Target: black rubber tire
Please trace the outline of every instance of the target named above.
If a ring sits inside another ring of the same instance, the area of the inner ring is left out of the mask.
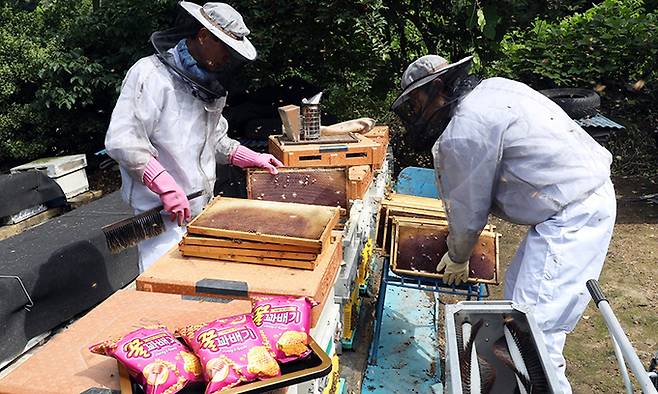
[[[541,90],[540,92],[555,102],[573,119],[578,119],[588,117],[597,114],[597,109],[600,105],[600,98],[598,94],[592,90],[573,88],[563,88],[561,89],[553,89]]]

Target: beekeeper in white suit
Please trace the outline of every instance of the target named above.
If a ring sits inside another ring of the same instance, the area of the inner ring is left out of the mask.
[[[459,284],[467,280],[469,273],[469,257],[490,213],[514,223],[531,226],[505,275],[505,298],[531,306],[557,371],[560,389],[567,393],[572,392],[565,375],[565,360],[562,354],[567,333],[572,331],[590,299],[585,283],[589,279],[599,277],[611,238],[616,215],[616,200],[610,177],[611,154],[597,143],[584,131],[554,102],[524,84],[503,78],[480,79],[468,75],[471,57],[452,64],[439,56],[427,55],[409,65],[402,77],[402,92],[391,107],[405,124],[410,140],[422,147],[435,143],[432,150],[439,191],[446,207],[449,225],[448,251],[438,266],[448,284]]]
[[[249,31],[239,13],[226,3],[207,3],[203,6],[183,1],[178,4],[185,10],[185,18],[174,28],[153,34],[151,39],[157,54],[140,59],[128,72],[123,82],[121,93],[112,115],[105,142],[108,154],[119,163],[122,177],[122,196],[139,213],[163,204],[166,217],[167,232],[138,244],[141,272],[180,240],[185,230],[184,224],[192,216],[198,214],[213,195],[216,163],[236,165],[240,167],[262,167],[275,174],[281,163],[270,155],[253,152],[227,136],[227,121],[222,116],[227,93],[222,84],[242,63],[255,59],[257,52],[248,39]],[[203,196],[189,201],[185,195],[204,190]]]

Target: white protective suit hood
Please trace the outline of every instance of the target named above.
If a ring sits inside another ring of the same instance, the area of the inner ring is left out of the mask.
[[[204,101],[209,102],[227,95],[227,91],[218,79],[209,84],[203,83],[187,73],[185,69],[179,66],[171,49],[175,47],[180,40],[195,33],[188,28],[184,26],[162,31],[154,32],[151,36],[150,40],[156,52],[157,58],[190,87],[192,94],[196,97]]]
[[[210,83],[203,82],[186,72],[186,70],[177,63],[172,50],[180,40],[192,36],[196,31],[197,25],[193,24],[189,26],[190,22],[184,22],[183,24],[171,29],[155,32],[151,36],[151,42],[156,52],[158,59],[180,77],[183,81],[189,85],[193,95],[207,103],[227,95],[227,91],[225,87],[230,85],[231,78],[234,78],[235,74],[239,68],[243,66],[247,60],[231,49],[228,48],[231,55],[229,63],[223,65],[221,70],[216,73],[217,80]]]

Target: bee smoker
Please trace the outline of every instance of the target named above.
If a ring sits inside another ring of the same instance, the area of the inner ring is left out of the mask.
[[[321,115],[319,102],[322,94],[322,92],[307,100],[306,99],[302,100],[300,113],[301,133],[301,140],[316,140],[320,138],[320,133]]]

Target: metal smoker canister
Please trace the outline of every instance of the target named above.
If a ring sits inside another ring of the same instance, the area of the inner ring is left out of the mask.
[[[320,135],[320,124],[321,120],[320,113],[320,108],[319,104],[302,104],[301,109],[301,116],[300,114],[302,128],[301,139],[306,140],[312,140],[319,139]]]

